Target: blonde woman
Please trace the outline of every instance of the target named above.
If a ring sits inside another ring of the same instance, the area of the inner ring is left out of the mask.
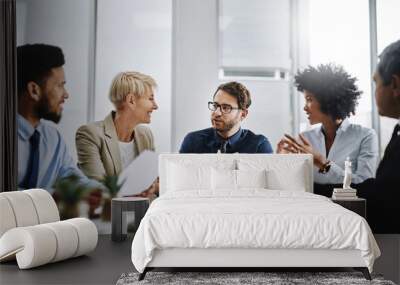
[[[109,94],[109,97],[115,108],[104,120],[95,122],[82,126],[77,130],[76,137],[76,143],[78,158],[78,165],[88,177],[100,180],[106,175],[117,175],[133,161],[143,150],[155,150],[153,135],[150,129],[146,126],[139,124],[150,124],[152,112],[158,109],[154,96],[154,90],[157,86],[155,80],[150,76],[137,72],[122,72],[116,75],[112,82]]]

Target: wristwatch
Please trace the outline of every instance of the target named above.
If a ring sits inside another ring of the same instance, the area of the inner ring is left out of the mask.
[[[330,169],[331,165],[331,161],[327,160],[325,164],[320,168],[318,172],[322,174],[326,174]]]

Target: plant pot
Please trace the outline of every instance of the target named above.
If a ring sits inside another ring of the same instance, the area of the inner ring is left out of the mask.
[[[101,215],[101,219],[104,221],[111,221],[111,198],[105,198],[104,201]]]
[[[63,220],[79,217],[79,210],[78,203],[74,203],[76,204],[61,204],[60,207],[60,219]]]

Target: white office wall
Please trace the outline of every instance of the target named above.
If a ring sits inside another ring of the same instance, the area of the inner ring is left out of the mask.
[[[217,0],[174,0],[173,63],[173,68],[172,127],[173,136],[172,139],[172,151],[178,151],[185,134],[191,131],[209,127],[211,126],[210,117],[210,112],[207,107],[207,102],[211,99],[214,92],[218,85],[218,46],[217,23]]]
[[[219,0],[219,18],[221,66],[228,67],[267,68],[281,68],[290,69],[291,64],[289,56],[290,50],[290,35],[289,31],[290,25],[290,0],[284,0],[277,1],[273,0],[255,0],[247,1],[243,6],[243,0]]]
[[[249,114],[243,124],[243,127],[247,128],[258,134],[262,134],[266,136],[270,142],[274,151],[275,151],[277,142],[282,138],[284,133],[292,133],[292,127],[291,123],[293,118],[293,114],[291,114],[290,89],[290,82],[283,80],[270,81],[256,80],[241,80],[241,82],[247,86],[252,95],[252,105],[249,109]]]
[[[292,121],[295,115],[292,111],[292,100],[290,76],[293,62],[291,51],[293,49],[291,36],[292,22],[297,23],[297,17],[292,17],[292,9],[296,9],[289,0],[282,1],[264,0],[256,0],[248,1],[244,7],[240,0],[220,0],[219,13],[220,56],[219,60],[221,68],[229,67],[233,70],[269,70],[273,72],[284,72],[288,74],[283,79],[279,76],[267,77],[251,77],[247,76],[225,77],[221,76],[221,82],[238,81],[244,84],[250,91],[252,98],[252,104],[249,109],[249,115],[243,123],[243,127],[247,128],[258,134],[263,134],[268,138],[275,150],[276,143],[282,138],[284,133],[292,133]]]
[[[155,97],[159,107],[158,111],[153,112],[151,125],[149,125],[153,132],[157,150],[161,152],[171,151],[171,49],[172,25],[172,1],[160,0],[117,0],[97,0],[97,33],[96,56],[95,93],[95,105],[94,120],[102,120],[114,108],[108,98],[109,87],[113,78],[118,72],[132,70],[151,75],[158,82],[158,90],[156,90]]]
[[[77,128],[86,122],[88,90],[89,66],[89,55],[91,51],[89,47],[91,20],[91,12],[94,8],[94,0],[70,0],[66,1],[60,0],[17,0],[17,19],[18,45],[29,43],[44,43],[58,46],[62,48],[66,59],[65,70],[67,83],[66,87],[70,95],[64,106],[63,117],[58,125],[58,127],[63,135],[72,154],[76,157],[75,142],[75,133]]]

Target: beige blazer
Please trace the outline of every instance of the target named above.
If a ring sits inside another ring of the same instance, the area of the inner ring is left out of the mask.
[[[104,120],[91,123],[81,126],[76,133],[76,144],[78,159],[78,165],[83,172],[89,177],[100,181],[105,175],[118,175],[122,170],[122,165],[117,135],[113,119],[113,111]],[[147,126],[140,125],[135,128],[134,134],[135,148],[135,154],[139,154],[146,149],[154,151],[154,140],[152,132]]]

